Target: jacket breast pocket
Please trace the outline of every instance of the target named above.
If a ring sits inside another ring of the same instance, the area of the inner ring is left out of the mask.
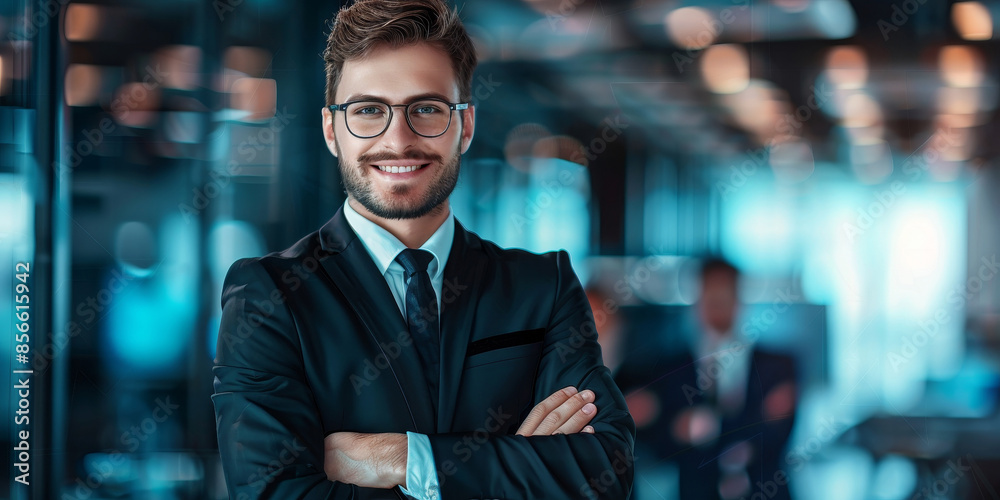
[[[518,365],[523,364],[536,366],[539,360],[543,344],[540,340],[531,344],[522,345],[497,349],[471,356],[467,356],[465,364],[465,370],[477,367],[500,363],[506,361],[511,361]]]
[[[459,398],[471,404],[461,405],[456,414],[456,424],[462,427],[478,428],[484,426],[484,422],[492,422],[489,415],[500,415],[504,417],[502,422],[491,423],[486,427],[491,432],[506,434],[516,429],[524,411],[532,402],[535,382],[544,344],[544,328],[488,337],[470,344],[463,371],[463,395]]]
[[[470,343],[467,349],[465,367],[469,368],[506,360],[534,356],[536,361],[541,352],[545,331],[542,327],[537,329],[525,330],[487,337]]]

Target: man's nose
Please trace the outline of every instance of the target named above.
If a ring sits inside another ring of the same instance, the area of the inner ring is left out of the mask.
[[[384,144],[394,151],[402,151],[407,147],[413,144],[419,136],[411,129],[406,119],[405,110],[393,111],[387,128],[382,137]]]

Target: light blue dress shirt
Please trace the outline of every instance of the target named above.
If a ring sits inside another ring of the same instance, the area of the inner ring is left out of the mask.
[[[407,247],[388,231],[361,215],[345,201],[344,206],[344,214],[348,223],[355,232],[385,279],[404,319],[405,317],[405,300],[406,282],[402,265],[395,260],[397,255]],[[407,431],[408,439],[406,485],[410,488],[403,488],[404,493],[418,500],[437,500],[440,495],[440,490],[430,442],[426,435]],[[431,253],[434,257],[428,265],[428,273],[438,301],[438,310],[440,315],[443,279],[443,274],[454,238],[454,216],[450,213],[442,224],[420,248]]]

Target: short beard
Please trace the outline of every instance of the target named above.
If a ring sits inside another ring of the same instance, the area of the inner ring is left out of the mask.
[[[369,163],[393,159],[387,155],[378,155],[374,158],[363,155],[354,165],[347,165],[338,143],[335,142],[342,180],[347,195],[357,201],[368,211],[377,217],[390,220],[415,219],[431,214],[437,215],[444,210],[444,203],[456,187],[460,169],[461,158],[460,145],[446,165],[439,156],[427,154],[420,155],[416,158],[436,161],[443,172],[442,177],[434,180],[423,200],[413,207],[402,205],[390,206],[380,201],[371,184],[364,182],[365,177],[374,174],[370,172],[362,174],[361,168],[368,168]],[[408,188],[402,186],[399,191],[390,194],[404,194]]]

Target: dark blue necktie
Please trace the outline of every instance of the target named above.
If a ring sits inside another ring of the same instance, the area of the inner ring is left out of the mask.
[[[439,366],[439,316],[436,296],[426,268],[434,256],[428,251],[416,249],[404,249],[395,259],[403,266],[407,284],[405,298],[405,309],[408,328],[424,366],[424,370],[433,405],[433,412],[436,416],[438,400]]]

